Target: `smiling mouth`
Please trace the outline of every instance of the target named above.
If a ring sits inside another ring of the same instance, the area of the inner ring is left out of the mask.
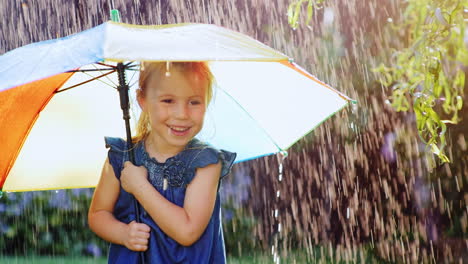
[[[172,133],[178,136],[183,136],[187,134],[190,129],[190,127],[185,127],[173,126],[169,126],[170,129]]]

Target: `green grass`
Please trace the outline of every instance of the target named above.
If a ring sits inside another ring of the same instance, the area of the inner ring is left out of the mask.
[[[0,264],[60,264],[64,263],[69,264],[103,264],[107,263],[107,259],[105,258],[75,257],[57,257],[49,256],[51,257],[37,256],[20,257],[16,256],[0,256]],[[227,263],[231,264],[236,264],[247,263],[256,264],[271,263],[271,258],[266,256],[254,257],[245,257],[238,258],[228,257]]]
[[[107,263],[107,259],[105,258],[77,257],[57,257],[51,256],[47,257],[43,256],[29,256],[25,257],[15,256],[0,256],[0,264],[60,264],[64,263],[69,264],[103,264]],[[256,264],[271,263],[272,259],[268,256],[259,256],[257,257],[249,256],[237,258],[231,257],[227,258],[227,263],[232,264],[239,264],[243,263],[252,264]]]
[[[103,264],[107,263],[107,259],[103,258],[81,257],[57,257],[51,256],[47,257],[43,256],[29,256],[25,257],[13,256],[0,256],[0,264],[57,264],[61,263],[72,264]]]
[[[363,256],[350,261],[340,260],[337,262],[334,255],[331,259],[326,248],[325,248],[321,254],[321,247],[314,248],[313,256],[307,256],[306,251],[293,251],[288,253],[288,255],[281,258],[281,263],[289,263],[293,264],[297,263],[380,263],[383,262],[374,256],[370,250],[363,248],[362,249]],[[74,257],[70,256],[0,256],[0,264],[57,264],[61,263],[72,264],[103,264],[107,263],[107,258],[102,258],[82,257],[78,256]],[[259,252],[249,256],[244,256],[238,257],[228,256],[227,261],[228,264],[268,264],[273,263],[273,257],[267,252]]]

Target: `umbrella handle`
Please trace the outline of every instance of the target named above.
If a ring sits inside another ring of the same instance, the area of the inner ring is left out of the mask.
[[[129,87],[125,79],[125,68],[126,66],[122,63],[117,63],[117,72],[118,76],[119,84],[117,88],[119,92],[120,102],[121,107],[123,114],[123,118],[125,122],[126,129],[127,143],[127,149],[129,153],[129,158],[133,165],[135,162],[135,157],[132,139],[131,133],[130,122],[129,107],[130,109],[129,102],[129,97],[128,93]],[[133,206],[135,211],[136,217],[136,222],[140,223],[140,207],[138,202],[134,196],[133,199]],[[145,264],[144,252],[139,252],[139,263]]]

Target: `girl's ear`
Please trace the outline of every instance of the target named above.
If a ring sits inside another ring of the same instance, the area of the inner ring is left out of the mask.
[[[139,105],[143,112],[144,110],[145,112],[146,104],[145,99],[143,95],[143,91],[141,89],[137,89],[136,91],[137,99]]]

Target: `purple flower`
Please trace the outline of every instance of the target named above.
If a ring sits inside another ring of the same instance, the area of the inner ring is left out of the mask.
[[[96,244],[92,243],[91,243],[89,244],[88,244],[85,250],[87,254],[91,255],[96,258],[101,256],[102,254],[101,250]]]
[[[9,214],[11,214],[15,216],[19,216],[21,213],[21,209],[17,204],[13,204],[13,205],[8,206],[6,212]]]
[[[225,203],[229,201],[233,203],[234,208],[241,208],[245,202],[249,199],[249,195],[250,187],[252,179],[247,173],[245,169],[237,169],[232,176],[233,178],[228,181],[223,181],[222,186],[220,193],[222,202]]]
[[[228,221],[230,221],[234,216],[234,215],[233,211],[228,209],[224,209],[222,212],[223,220]]]
[[[54,208],[59,208],[67,210],[71,209],[71,201],[66,192],[67,191],[59,190],[58,190],[50,196],[49,205]]]
[[[382,147],[381,148],[381,153],[386,161],[391,162],[391,163],[395,162],[397,154],[394,148],[396,139],[396,135],[393,133],[387,133],[384,138],[384,143]]]
[[[84,188],[80,189],[73,189],[71,190],[72,194],[74,197],[78,197],[82,195],[83,195],[89,198],[90,197],[91,197],[93,192],[92,191],[90,188]]]
[[[9,226],[4,223],[0,223],[0,234],[4,234],[8,232],[10,228]]]

